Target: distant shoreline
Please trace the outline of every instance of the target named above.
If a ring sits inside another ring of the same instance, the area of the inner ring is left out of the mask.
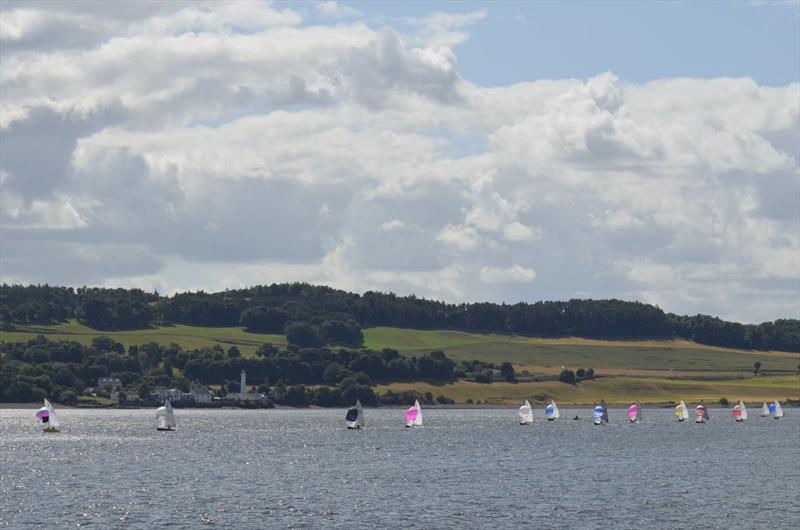
[[[206,410],[326,410],[346,409],[346,406],[321,407],[320,406],[296,407],[281,405],[275,405],[271,407],[238,407],[234,406],[214,407],[183,406],[175,407],[181,409]],[[514,402],[506,404],[472,404],[424,405],[425,409],[461,410],[482,409],[508,409],[520,406]],[[154,406],[82,405],[72,406],[55,403],[59,408],[70,409],[98,409],[121,410],[143,410],[154,409]],[[12,410],[16,409],[29,410],[34,410],[42,407],[41,403],[0,403],[0,410]],[[579,403],[559,402],[558,405],[563,408],[592,408],[596,403]],[[668,409],[677,405],[673,402],[641,402],[643,406]],[[708,409],[731,409],[735,403],[732,402],[727,406],[716,403],[705,403]],[[389,406],[363,407],[369,409],[404,410],[406,406],[389,405]],[[607,403],[607,408],[612,409],[626,409],[631,403]],[[800,407],[800,402],[781,400],[783,407]],[[539,407],[544,408],[547,403],[532,403],[534,408]],[[749,406],[754,407],[758,406],[760,402],[752,401]]]

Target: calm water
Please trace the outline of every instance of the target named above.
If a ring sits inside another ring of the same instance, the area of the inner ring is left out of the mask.
[[[180,430],[172,433],[156,432],[152,410],[60,410],[63,433],[45,436],[31,420],[33,410],[0,410],[0,527],[191,528],[207,526],[251,528],[492,528],[521,526],[544,528],[790,528],[800,523],[800,414],[793,408],[782,421],[756,417],[737,426],[726,411],[711,409],[712,424],[675,423],[670,410],[646,410],[646,424],[624,424],[624,411],[611,409],[611,425],[593,427],[588,407],[577,412],[586,419],[546,423],[538,409],[535,426],[517,426],[515,410],[424,410],[426,426],[409,432],[402,427],[402,410],[366,410],[367,430],[347,431],[343,427],[344,410],[176,410]],[[576,414],[575,410],[561,409],[565,418]]]

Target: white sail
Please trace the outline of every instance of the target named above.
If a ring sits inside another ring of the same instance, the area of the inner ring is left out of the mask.
[[[169,400],[165,400],[165,405],[156,409],[157,429],[162,430],[174,430],[176,427],[176,421],[172,406]]]
[[[740,400],[739,403],[741,414],[740,416],[742,421],[744,421],[748,419],[748,415],[746,406],[742,400]]]
[[[782,418],[784,415],[780,402],[776,400],[774,403],[774,410],[773,417],[776,419]]]
[[[675,413],[679,420],[680,421],[686,421],[689,417],[688,408],[682,399],[676,409]]]
[[[415,426],[422,426],[423,424],[422,416],[422,412],[420,404],[418,400],[415,400],[415,402],[414,406],[417,410],[417,414],[415,419],[413,420],[412,425]]]
[[[531,405],[527,399],[524,405],[520,407],[518,412],[519,416],[519,422],[521,425],[533,423],[533,411]]]
[[[769,406],[764,402],[762,406],[761,413],[761,417],[767,417],[770,415]]]
[[[50,427],[56,429],[60,428],[60,422],[51,403],[45,397],[44,402],[44,408],[48,410],[49,416],[49,420],[48,422]]]
[[[348,410],[346,417],[346,424],[348,429],[359,429],[364,428],[365,424],[365,419],[363,409],[359,399],[357,399],[356,404]]]
[[[643,410],[641,405],[638,399],[636,403],[637,407],[637,412],[636,421],[640,423],[643,421]]]
[[[549,421],[553,421],[560,418],[560,413],[557,405],[554,400],[551,400],[551,404],[547,406],[545,410],[546,416]]]

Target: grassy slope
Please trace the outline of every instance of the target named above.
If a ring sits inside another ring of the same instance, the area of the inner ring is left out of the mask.
[[[407,356],[440,349],[456,360],[478,359],[498,363],[509,360],[519,369],[527,368],[532,372],[553,372],[545,368],[560,370],[561,366],[592,368],[602,374],[603,370],[654,370],[725,371],[732,370],[747,372],[751,370],[754,362],[760,361],[766,370],[796,371],[800,354],[781,352],[756,352],[707,346],[683,340],[647,341],[607,341],[572,338],[547,339],[491,334],[478,334],[450,331],[411,330],[379,327],[365,330],[365,343],[373,349],[395,348]]]
[[[502,383],[482,384],[464,381],[441,385],[434,385],[426,383],[397,383],[379,386],[378,391],[383,392],[390,389],[395,391],[412,390],[431,393],[435,396],[440,394],[463,404],[467,398],[492,403],[518,403],[528,399],[540,402],[552,399],[565,403],[589,404],[604,399],[610,403],[628,403],[638,399],[644,402],[685,401],[695,402],[702,398],[713,403],[723,396],[732,402],[739,399],[755,402],[789,398],[800,399],[800,376],[790,376],[762,377],[723,381],[707,381],[628,377],[604,378],[575,385],[568,385],[554,381],[516,384]]]
[[[147,330],[119,331],[98,331],[72,321],[68,323],[52,326],[35,326],[19,327],[17,331],[12,332],[0,331],[0,341],[17,341],[30,339],[41,333],[45,335],[51,340],[72,340],[88,345],[95,336],[106,335],[126,346],[155,342],[166,345],[175,342],[187,350],[219,344],[226,348],[235,344],[245,356],[253,355],[258,346],[265,343],[286,344],[286,338],[281,335],[257,334],[247,332],[239,327],[201,327],[181,325],[155,327]]]

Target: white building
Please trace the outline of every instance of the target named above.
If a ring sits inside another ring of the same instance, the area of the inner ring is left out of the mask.
[[[152,393],[157,395],[160,400],[168,399],[172,402],[182,401],[182,394],[180,390],[175,388],[169,389],[159,387]]]
[[[190,399],[198,403],[209,403],[213,400],[214,394],[211,390],[192,389],[190,393]]]
[[[117,390],[122,388],[122,384],[121,380],[117,378],[105,377],[99,377],[97,383],[97,388],[107,388],[110,390]]]

